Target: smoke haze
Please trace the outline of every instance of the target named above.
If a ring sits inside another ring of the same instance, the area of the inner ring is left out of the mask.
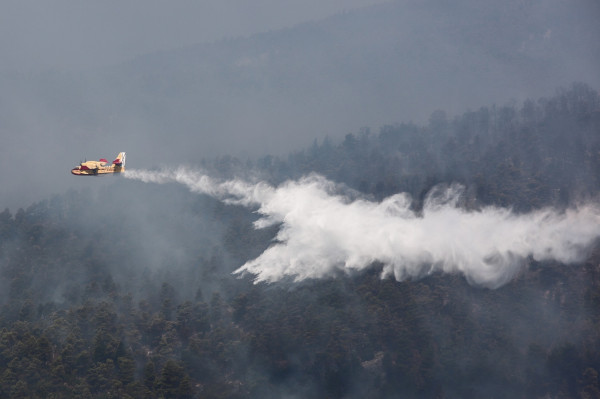
[[[469,0],[171,1],[143,0],[88,2],[27,0],[2,2],[0,18],[0,397],[165,397],[492,398],[596,397],[600,389],[600,93],[600,2],[596,0]],[[113,159],[122,150],[129,154],[125,176],[78,178],[68,172],[82,160]]]
[[[179,0],[168,3],[136,0],[125,3],[111,1],[85,4],[61,0],[50,3],[41,1],[7,2],[0,17],[0,48],[5,57],[1,69],[41,68],[76,69],[111,65],[127,60],[136,55],[221,39],[225,37],[244,36],[259,32],[280,28],[354,8],[382,2],[375,0],[332,0],[308,2],[277,2],[269,0],[256,1],[249,4],[243,1],[207,1],[199,2]]]
[[[255,259],[243,265],[234,273],[255,275],[255,282],[274,282],[291,276],[295,281],[332,276],[340,272],[349,274],[371,267],[376,262],[383,264],[382,277],[393,276],[399,281],[439,272],[463,274],[470,283],[496,289],[507,282],[525,265],[528,256],[537,261],[555,260],[564,263],[581,261],[600,233],[600,209],[594,205],[584,205],[561,212],[548,208],[520,214],[499,207],[486,207],[480,210],[468,210],[458,206],[463,189],[460,185],[438,186],[430,191],[420,212],[413,210],[410,196],[404,193],[391,196],[380,202],[340,194],[343,188],[318,175],[312,175],[274,187],[264,183],[253,184],[239,180],[218,181],[199,172],[180,169],[159,172],[131,170],[124,174],[127,178],[156,183],[176,182],[187,186],[191,191],[209,195],[228,202],[255,208],[261,217],[255,223],[256,229],[279,224],[276,242]]]
[[[426,123],[435,110],[444,110],[450,117],[470,109],[551,95],[556,88],[580,81],[599,87],[598,4],[593,0],[579,0],[572,4],[556,0],[492,2],[465,0],[457,2],[404,0],[387,2],[368,0],[305,2],[193,2],[187,1],[78,4],[66,1],[47,2],[34,1],[5,3],[0,16],[0,135],[4,141],[0,149],[0,206],[18,209],[44,197],[89,184],[73,180],[67,171],[84,159],[112,158],[120,151],[127,151],[137,168],[153,168],[163,162],[193,164],[203,157],[231,155],[242,158],[285,154],[328,136],[335,140],[364,126],[377,127],[400,122]],[[65,173],[39,173],[38,162],[49,163]]]

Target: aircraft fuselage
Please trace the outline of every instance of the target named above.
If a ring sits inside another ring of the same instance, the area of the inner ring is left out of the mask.
[[[118,173],[121,173],[125,171],[125,153],[121,152],[111,164],[105,159],[101,159],[98,161],[88,161],[80,163],[81,164],[70,171],[73,175],[84,176],[95,176]]]

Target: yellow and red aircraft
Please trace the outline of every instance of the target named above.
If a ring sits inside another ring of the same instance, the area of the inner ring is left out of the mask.
[[[107,160],[103,158],[98,161],[88,161],[80,163],[80,165],[70,170],[72,174],[80,176],[94,176],[124,172],[125,170],[126,152],[120,152],[115,160],[110,165]]]

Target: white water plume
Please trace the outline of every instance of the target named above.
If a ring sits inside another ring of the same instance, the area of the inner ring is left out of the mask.
[[[176,182],[186,185],[191,191],[206,194],[228,202],[256,208],[261,218],[255,222],[256,229],[280,223],[276,242],[255,259],[251,260],[234,272],[240,274],[249,273],[255,276],[255,282],[274,282],[289,276],[297,281],[309,278],[321,278],[339,273],[362,270],[377,262],[383,264],[382,277],[392,275],[399,281],[438,272],[462,273],[470,283],[495,288],[509,281],[523,266],[527,257],[540,261],[552,259],[564,263],[571,263],[583,260],[587,250],[600,235],[600,209],[595,205],[584,205],[561,212],[548,208],[518,215],[507,209],[489,206],[477,211],[462,209],[456,205],[463,189],[457,185],[435,190],[427,197],[420,215],[410,209],[411,199],[407,194],[397,194],[378,202],[361,199],[351,200],[340,194],[339,186],[316,174],[273,187],[265,183],[252,184],[241,180],[218,181],[201,173],[181,168],[176,170],[155,172],[130,170],[124,174],[128,178],[157,183]]]

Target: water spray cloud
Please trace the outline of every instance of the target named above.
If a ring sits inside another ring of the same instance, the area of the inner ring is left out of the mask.
[[[262,217],[254,223],[257,229],[277,224],[281,225],[275,242],[257,258],[249,261],[234,272],[240,274],[250,273],[255,276],[255,282],[274,282],[290,276],[297,281],[309,278],[321,278],[341,272],[361,271],[376,262],[383,264],[382,277],[392,275],[399,281],[438,272],[461,273],[473,284],[495,288],[509,281],[523,266],[527,257],[540,261],[552,259],[564,263],[581,262],[587,250],[600,235],[600,209],[594,205],[585,205],[561,212],[548,208],[525,214],[516,214],[507,209],[492,207],[470,212],[457,206],[463,188],[455,185],[432,191],[426,199],[422,212],[417,215],[411,208],[411,198],[405,194],[397,194],[378,202],[350,198],[340,194],[339,186],[318,175],[312,175],[274,187],[264,183],[253,184],[240,180],[218,181],[202,173],[180,168],[172,171],[127,171],[125,177],[148,182],[161,183],[176,182],[186,185],[191,191],[206,194],[227,202],[255,208]]]

